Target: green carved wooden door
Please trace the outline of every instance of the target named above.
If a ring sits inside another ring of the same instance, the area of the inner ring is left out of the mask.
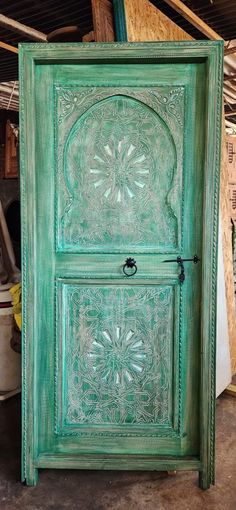
[[[116,62],[60,62],[59,55],[56,62],[35,66],[35,145],[29,148],[35,161],[35,178],[32,205],[34,213],[34,297],[35,301],[33,354],[34,366],[31,377],[33,395],[29,399],[33,406],[31,451],[25,451],[27,483],[35,483],[37,467],[68,467],[144,469],[187,468],[201,470],[199,429],[200,425],[201,263],[185,262],[185,282],[180,281],[181,266],[176,263],[176,257],[191,258],[195,255],[202,256],[203,166],[204,157],[206,84],[204,63],[150,63],[146,61]],[[123,267],[127,258],[135,258],[136,266],[124,269],[130,276],[124,274]]]

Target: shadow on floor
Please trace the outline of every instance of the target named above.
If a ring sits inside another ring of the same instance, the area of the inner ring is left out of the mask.
[[[181,472],[174,476],[169,476],[165,473],[151,472],[80,471],[62,470],[41,470],[40,475],[40,480],[37,487],[26,487],[20,483],[20,397],[16,396],[0,405],[0,510],[7,510],[145,510],[236,510],[236,399],[229,396],[221,396],[217,401],[217,450],[216,485],[207,491],[201,491],[198,487],[197,473]]]

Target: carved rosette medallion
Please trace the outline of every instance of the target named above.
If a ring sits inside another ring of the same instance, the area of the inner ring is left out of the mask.
[[[148,179],[153,163],[147,147],[142,145],[136,146],[123,137],[112,144],[111,142],[101,147],[98,146],[96,152],[92,158],[90,170],[92,186],[102,194],[107,199],[113,204],[117,202],[124,202],[128,199],[134,198],[149,183]]]
[[[140,339],[139,334],[131,329],[124,330],[119,326],[115,326],[114,331],[104,330],[97,335],[96,339],[92,341],[91,348],[87,355],[88,365],[93,370],[100,376],[103,381],[113,384],[120,384],[124,387],[134,381],[134,379],[143,376],[144,370],[148,367],[147,356],[151,354],[151,350],[145,349],[144,339]]]

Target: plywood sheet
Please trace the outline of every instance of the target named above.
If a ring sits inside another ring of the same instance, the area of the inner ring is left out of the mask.
[[[218,264],[217,287],[217,331],[216,338],[217,342],[216,355],[216,397],[218,397],[225,389],[231,381],[231,363],[230,356],[227,314],[226,292],[225,288],[224,265],[223,248],[222,237],[221,216],[220,214],[219,221],[218,250]]]
[[[126,22],[128,41],[146,41],[171,40],[175,41],[188,40],[193,40],[193,38],[173,22],[158,9],[147,0],[124,0]]]
[[[226,145],[228,174],[228,178],[229,194],[230,194],[229,201],[230,199],[229,211],[230,215],[229,220],[233,220],[236,226],[236,136],[228,135],[226,137]]]
[[[232,164],[228,165],[228,152],[226,146],[226,142],[229,141],[225,133],[225,124],[223,118],[222,137],[222,159],[221,174],[220,197],[220,205],[222,222],[223,238],[224,268],[226,289],[227,311],[230,347],[231,367],[233,375],[236,371],[236,324],[235,301],[234,286],[233,263],[231,229],[231,213],[230,190],[229,183],[232,178]]]
[[[12,128],[10,120],[7,120],[6,127],[6,134],[5,157],[5,178],[17,178],[18,176],[18,148],[17,141]]]

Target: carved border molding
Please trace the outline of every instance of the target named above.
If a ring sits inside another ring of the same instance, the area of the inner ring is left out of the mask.
[[[27,211],[26,188],[26,178],[25,151],[25,137],[20,129],[20,140],[21,154],[20,167],[21,177],[20,182],[21,190],[21,224],[22,258],[22,384],[22,461],[22,471],[21,475],[22,481],[26,478],[27,446],[27,432],[28,422],[27,418],[28,412],[28,393],[27,360],[27,313],[26,315],[27,307],[27,275],[28,271],[27,262],[27,234],[26,230],[27,222]],[[20,121],[23,126],[26,120],[25,117],[25,97],[23,94],[21,98]],[[23,72],[23,65],[21,64],[19,76],[20,78],[20,89],[23,90],[24,83]]]

